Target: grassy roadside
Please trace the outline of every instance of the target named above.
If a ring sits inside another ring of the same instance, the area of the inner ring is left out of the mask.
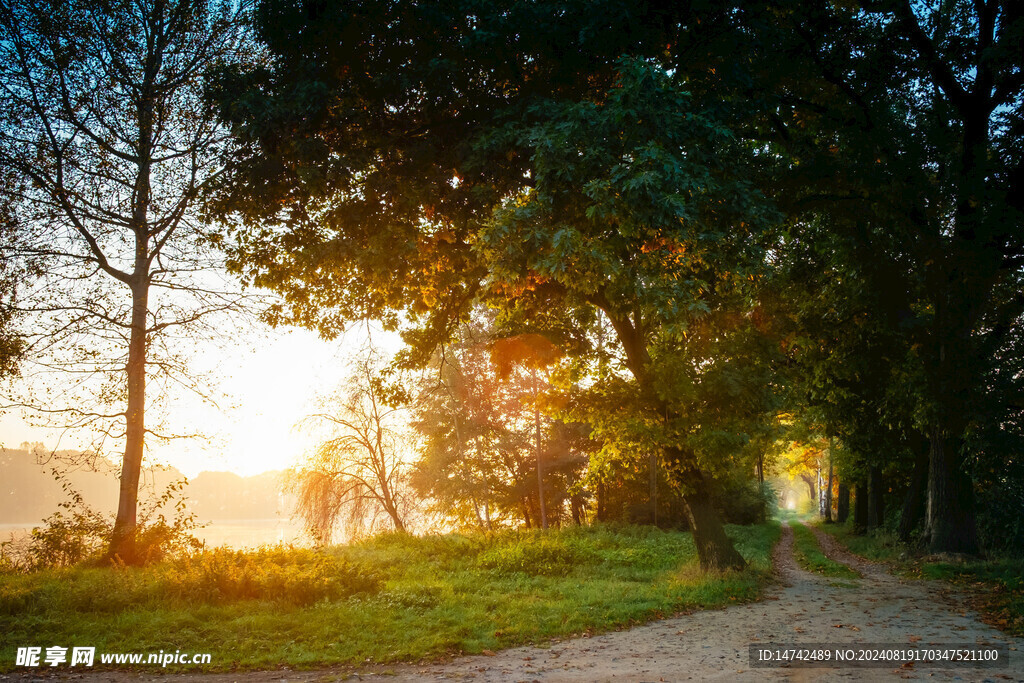
[[[944,561],[924,556],[885,534],[854,535],[849,525],[823,525],[817,528],[831,535],[855,554],[868,559],[885,562],[903,576],[947,581],[966,593],[974,608],[982,614],[986,622],[1015,636],[1024,636],[1024,558],[1016,557],[996,556],[985,559],[961,561]]]
[[[855,579],[861,577],[857,572],[843,564],[832,560],[823,554],[816,537],[808,527],[801,523],[793,521],[791,527],[793,531],[795,556],[798,564],[806,570],[828,577],[843,579]]]
[[[883,533],[855,535],[850,524],[832,524],[816,523],[816,528],[830,535],[847,548],[851,553],[870,560],[882,562],[893,565],[897,570],[903,570],[911,568],[912,564],[906,561],[911,554],[908,548],[897,541],[892,535]]]
[[[698,570],[691,535],[643,527],[590,527],[538,532],[510,532],[487,536],[384,536],[322,552],[294,549],[274,549],[246,554],[223,551],[140,569],[77,569],[0,575],[0,672],[13,670],[17,646],[95,646],[98,653],[178,651],[212,654],[212,670],[384,663],[471,653],[621,627],[686,610],[719,607],[757,599],[770,579],[770,552],[780,532],[777,522],[749,527],[730,526],[727,531],[751,566],[746,571],[704,576]]]

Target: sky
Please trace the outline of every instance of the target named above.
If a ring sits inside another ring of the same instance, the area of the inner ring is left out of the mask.
[[[279,331],[268,328],[251,329],[230,351],[213,347],[196,349],[194,361],[199,371],[212,371],[215,377],[214,388],[220,395],[217,409],[188,396],[178,397],[168,408],[168,423],[178,431],[203,432],[205,439],[178,440],[152,448],[150,461],[172,465],[191,477],[205,470],[232,471],[245,476],[287,468],[315,447],[315,436],[295,426],[314,410],[318,396],[331,393],[344,379],[349,361],[366,345],[368,338],[386,353],[394,353],[400,343],[396,335],[359,327],[328,343],[308,330]],[[42,441],[48,448],[79,449],[88,441],[84,438],[30,426],[14,411],[0,417],[0,446],[16,448],[23,442]]]

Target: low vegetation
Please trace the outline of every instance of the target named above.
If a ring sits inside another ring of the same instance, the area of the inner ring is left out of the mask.
[[[883,531],[859,535],[854,533],[849,525],[821,525],[821,529],[830,534],[854,553],[868,559],[885,562],[904,575],[920,578],[945,580],[967,592],[974,607],[982,613],[985,621],[1017,637],[1024,635],[1024,557],[994,554],[984,559],[959,559],[955,556],[925,555],[911,547],[901,543],[892,535]]]
[[[800,566],[809,571],[828,577],[843,579],[850,579],[859,578],[859,574],[855,571],[843,564],[832,560],[823,553],[813,532],[803,524],[796,522],[790,524],[794,534],[794,544],[795,556]]]
[[[415,536],[389,533],[352,545],[317,551],[280,547],[242,553],[219,549],[141,567],[103,568],[74,567],[0,574],[0,668],[11,668],[17,646],[94,645],[98,652],[211,652],[213,670],[377,663],[440,657],[617,628],[685,610],[716,607],[757,599],[770,577],[770,551],[780,532],[776,522],[746,527],[728,526],[728,533],[751,566],[746,571],[704,575],[698,569],[695,549],[690,534],[635,526],[596,526],[544,531],[512,531],[496,534]]]
[[[844,524],[821,524],[818,528],[822,531],[829,534],[843,545],[851,552],[868,560],[898,564],[909,557],[910,549],[904,544],[900,543],[895,534],[883,529],[878,529],[868,533],[856,533],[853,528],[852,521]]]

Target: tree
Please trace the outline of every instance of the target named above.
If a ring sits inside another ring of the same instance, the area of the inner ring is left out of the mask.
[[[530,476],[530,446],[533,421],[526,413],[520,394],[525,388],[514,382],[500,381],[487,348],[493,329],[486,320],[475,320],[461,325],[458,338],[438,349],[424,377],[424,384],[417,398],[414,426],[423,438],[423,447],[413,475],[414,485],[447,519],[488,529],[504,524],[511,518],[520,518],[529,528],[538,512],[536,478]]]
[[[529,527],[564,523],[568,500],[568,516],[580,524],[584,517],[582,497],[569,491],[571,485],[580,481],[585,459],[579,450],[580,430],[547,415],[552,411],[551,386],[534,371],[555,359],[554,345],[536,335],[499,336],[493,311],[477,311],[471,321],[461,325],[458,338],[438,349],[423,379],[416,403],[415,427],[424,440],[413,476],[414,485],[448,521],[489,530],[518,518]]]
[[[259,150],[230,187],[221,211],[254,227],[243,230],[235,260],[251,282],[277,289],[290,302],[285,317],[327,331],[353,314],[395,319],[395,310],[430,311],[423,333],[409,339],[437,343],[480,295],[499,306],[541,287],[567,300],[567,307],[600,309],[611,321],[653,417],[677,410],[654,382],[660,371],[650,358],[683,341],[686,329],[749,277],[757,258],[750,239],[768,216],[740,176],[746,155],[708,111],[686,98],[681,81],[640,60],[602,61],[590,69],[553,63],[550,67],[569,80],[564,91],[522,74],[524,96],[508,101],[509,88],[490,52],[467,54],[464,45],[483,35],[456,22],[456,35],[438,47],[453,60],[440,65],[443,78],[454,77],[465,93],[452,93],[432,62],[412,61],[396,73],[390,59],[404,60],[401,35],[450,31],[438,17],[401,14],[370,4],[346,12],[328,33],[365,20],[374,39],[331,52],[331,74],[307,64],[296,44],[320,42],[326,35],[306,31],[285,8],[267,5],[276,26],[266,27],[274,50],[281,52],[280,68],[268,83],[242,79],[230,85],[243,90],[228,109],[243,142]],[[692,524],[705,567],[728,567],[743,564],[720,527],[696,453],[687,445],[668,455],[688,492]],[[297,72],[305,84],[283,111],[271,102],[292,88],[285,81]],[[288,208],[253,195],[269,181]],[[315,114],[328,101],[339,101],[338,120]],[[455,63],[469,74],[484,72],[480,85],[453,74]],[[380,63],[381,71],[348,63],[354,56]],[[299,125],[303,132],[282,143],[280,130]],[[546,59],[517,53],[517,64]],[[296,165],[310,169],[311,176],[291,174]],[[434,107],[433,102],[458,101],[456,108]],[[364,82],[363,72],[377,74],[378,84]],[[280,119],[268,121],[261,112],[278,111]],[[404,260],[395,278],[396,248]],[[304,128],[312,115],[322,130]],[[452,138],[463,140],[457,149],[445,149]]]
[[[709,478],[748,437],[746,419],[756,420],[768,404],[766,366],[750,287],[764,263],[757,239],[774,216],[744,178],[749,156],[718,120],[715,110],[692,100],[675,77],[643,61],[621,60],[613,87],[578,102],[539,101],[532,112],[537,119],[511,122],[496,138],[532,158],[531,182],[498,208],[480,237],[492,277],[504,291],[553,293],[571,306],[597,308],[614,327],[642,414],[648,446],[660,451],[681,488],[703,567],[723,568],[743,564],[726,539],[714,509]]]
[[[19,274],[5,257],[0,263],[0,378],[10,377],[17,374],[19,364],[24,348],[24,340],[16,333],[14,323],[17,318],[16,299]],[[13,216],[12,197],[6,196],[0,199],[0,255],[12,252],[16,229]],[[4,182],[9,182],[5,177]]]
[[[923,293],[923,285],[909,266],[907,251],[897,235],[886,234],[862,215],[821,210],[821,216],[803,219],[787,236],[771,279],[776,316],[787,320],[785,332],[787,363],[786,374],[788,409],[807,430],[836,436],[844,452],[837,462],[840,481],[866,481],[873,476],[878,480],[884,467],[894,489],[900,489],[905,475],[911,479],[906,496],[913,500],[916,485],[924,482],[920,472],[912,475],[910,467],[919,437],[914,415],[922,396],[924,371],[921,354],[923,326],[914,319],[914,299]],[[826,501],[831,491],[826,479],[833,462],[818,466],[819,502],[823,517],[830,508]]]
[[[11,331],[16,314],[14,303],[15,291],[15,285],[5,278],[6,273],[0,272],[0,377],[8,377],[17,374],[19,361],[22,354],[24,345],[22,339]]]
[[[687,71],[694,94],[749,103],[747,116],[738,120],[737,131],[772,150],[783,163],[770,166],[759,184],[786,212],[795,231],[779,250],[813,241],[823,218],[832,238],[882,246],[841,264],[841,277],[864,282],[860,271],[878,266],[898,276],[888,280],[895,305],[882,306],[872,320],[893,333],[905,333],[922,369],[920,391],[913,398],[914,427],[929,441],[927,537],[933,551],[978,551],[971,466],[977,457],[969,437],[975,426],[991,418],[981,410],[995,353],[1021,321],[1024,299],[1008,293],[1021,281],[1021,124],[1024,88],[1019,49],[1024,17],[1013,2],[914,3],[909,0],[866,1],[852,4],[746,3],[706,12],[700,31],[684,31],[677,67]],[[891,362],[896,375],[905,358],[877,358]],[[871,361],[875,348],[856,357],[858,362]]]
[[[235,308],[239,300],[225,294],[215,270],[217,259],[206,247],[208,235],[197,215],[196,198],[221,170],[229,142],[204,97],[205,72],[243,58],[247,4],[216,0],[158,0],[101,2],[2,0],[0,12],[0,164],[12,179],[13,217],[18,233],[14,255],[33,277],[31,289],[23,289],[18,304],[31,318],[32,335],[27,351],[43,372],[57,371],[61,385],[51,395],[20,403],[64,418],[64,426],[92,429],[124,445],[118,510],[109,555],[133,562],[140,472],[147,436],[160,436],[147,421],[147,380],[185,383],[174,350],[175,340],[189,340],[206,314]]]
[[[340,391],[322,401],[323,411],[310,416],[303,422],[310,427],[326,427],[329,436],[304,463],[291,472],[292,487],[298,495],[297,509],[308,531],[319,544],[331,543],[339,516],[346,513],[349,531],[378,528],[377,516],[383,514],[397,532],[405,532],[412,505],[409,489],[408,438],[403,418],[408,397],[400,386],[387,384],[382,375],[383,367],[375,355],[370,353],[356,361],[351,374]]]
[[[543,384],[537,370],[544,370],[559,359],[560,352],[547,338],[536,334],[523,334],[512,337],[492,340],[491,349],[492,360],[496,365],[499,378],[506,379],[512,374],[517,366],[529,369],[530,399],[532,406],[534,429],[534,454],[537,479],[541,528],[546,529],[548,525],[544,486],[541,427],[541,404]]]

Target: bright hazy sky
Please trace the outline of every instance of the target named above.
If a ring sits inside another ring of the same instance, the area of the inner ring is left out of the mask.
[[[224,398],[218,410],[191,398],[181,399],[171,406],[168,424],[175,432],[200,431],[212,437],[207,441],[195,440],[177,441],[151,450],[152,460],[175,466],[188,477],[204,470],[227,470],[247,475],[288,467],[314,446],[313,437],[293,427],[314,410],[316,397],[333,391],[345,376],[348,362],[367,341],[366,328],[354,328],[335,341],[325,342],[314,333],[304,330],[276,331],[265,328],[254,330],[231,351],[197,348],[195,361],[197,370],[214,370],[220,377],[217,387]],[[84,447],[86,440],[32,427],[24,422],[15,411],[0,417],[0,445],[13,449],[25,441],[41,441],[49,448],[73,449]],[[377,330],[369,332],[376,347],[389,354],[398,349],[397,337]]]

